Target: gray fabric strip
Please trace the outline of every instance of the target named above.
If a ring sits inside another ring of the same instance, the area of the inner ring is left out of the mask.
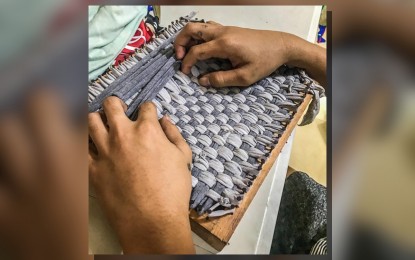
[[[175,59],[172,57],[164,64],[153,78],[146,85],[129,106],[126,113],[130,118],[133,113],[143,102],[147,101],[151,101],[164,86],[167,82],[175,73],[179,66],[180,65],[173,66],[173,63],[175,63]]]
[[[151,80],[159,71],[160,67],[166,64],[172,55],[172,51],[169,55],[164,55],[156,61],[150,65],[145,67],[145,69],[139,74],[137,74],[135,78],[130,78],[124,81],[124,84],[123,84],[113,92],[118,97],[125,101],[132,97],[136,93],[142,90]]]

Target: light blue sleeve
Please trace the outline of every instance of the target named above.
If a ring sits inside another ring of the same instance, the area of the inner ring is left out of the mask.
[[[89,43],[88,66],[89,80],[95,79],[100,75],[111,65],[113,61],[122,50],[134,34],[139,24],[145,17],[147,13],[147,6],[90,6],[88,11],[89,29],[88,37]]]

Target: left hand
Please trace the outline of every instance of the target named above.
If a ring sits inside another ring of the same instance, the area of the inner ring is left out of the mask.
[[[90,151],[89,167],[90,179],[96,191],[98,199],[117,234],[125,254],[136,253],[167,254],[188,253],[194,253],[188,213],[191,190],[191,179],[190,166],[192,158],[191,150],[175,125],[164,116],[159,122],[155,105],[150,102],[144,103],[140,108],[138,117],[136,121],[131,121],[125,114],[126,107],[122,101],[116,97],[108,97],[103,104],[105,120],[100,113],[89,113],[89,133],[93,141]]]

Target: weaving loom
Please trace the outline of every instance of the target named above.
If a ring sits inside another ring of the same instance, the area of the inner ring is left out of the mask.
[[[282,66],[271,75],[246,88],[233,87],[216,89],[203,87],[198,84],[198,76],[218,70],[227,70],[231,68],[229,61],[214,59],[199,61],[191,70],[191,75],[185,75],[179,71],[180,61],[175,59],[172,43],[178,32],[194,17],[194,13],[173,22],[161,35],[145,45],[123,63],[116,67],[112,67],[95,81],[89,83],[89,111],[93,112],[101,109],[101,104],[106,97],[116,95],[128,105],[126,115],[132,119],[136,117],[138,106],[146,101],[152,100],[156,106],[160,117],[164,114],[168,114],[192,149],[193,162],[192,173],[192,191],[190,207],[200,215],[206,214],[210,217],[218,217],[234,212],[259,174],[262,166],[275,146],[307,94],[313,94],[312,101],[300,125],[310,123],[318,113],[319,99],[324,93],[324,89],[316,84],[306,74],[303,70]]]

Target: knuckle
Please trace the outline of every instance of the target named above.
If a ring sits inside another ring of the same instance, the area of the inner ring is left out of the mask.
[[[202,60],[207,59],[209,55],[210,52],[216,48],[217,47],[213,44],[215,43],[209,42],[211,43],[208,43],[204,46],[200,46],[198,49],[198,58]]]
[[[241,87],[248,87],[250,84],[250,80],[244,77],[244,78],[241,79],[241,85],[240,83]]]
[[[221,87],[225,85],[225,83],[222,73],[214,73],[210,75],[209,80],[212,85],[212,86],[217,87]]]
[[[227,46],[229,40],[225,37],[222,37],[218,39],[218,43],[222,46]]]
[[[141,109],[146,110],[152,110],[156,109],[156,107],[154,103],[150,101],[148,101],[144,102],[141,106]]]
[[[223,25],[219,23],[214,21],[207,21],[208,24],[215,26],[221,26]]]
[[[224,37],[223,36],[222,41],[223,46],[227,47],[231,47],[234,46],[234,40],[230,37]]]
[[[139,107],[139,113],[145,115],[152,114],[156,113],[156,106],[150,101],[148,101],[144,103]]]
[[[250,85],[251,83],[251,76],[246,72],[239,72],[237,75],[238,78],[242,86],[246,86],[245,87]]]
[[[192,46],[189,51],[189,55],[194,58],[195,58],[199,55],[200,51],[200,47],[196,45],[194,46]]]
[[[246,76],[241,76],[241,80],[240,78],[241,82],[241,85],[246,87],[247,86],[248,86],[250,81],[248,77]]]
[[[110,107],[112,104],[113,106],[114,100],[115,97],[111,96],[109,97],[107,97],[103,102],[103,106]]]
[[[116,96],[110,96],[106,98],[103,103],[107,108],[114,109],[118,107],[119,105],[123,103],[120,98],[119,98]]]
[[[192,22],[190,22],[185,26],[184,30],[188,32],[191,32],[195,30],[196,28],[196,24]]]
[[[154,123],[151,120],[145,119],[138,124],[138,128],[140,132],[148,134],[153,132],[155,129]]]
[[[237,45],[237,41],[233,38],[235,37],[227,37],[227,45],[232,47],[236,47]]]

